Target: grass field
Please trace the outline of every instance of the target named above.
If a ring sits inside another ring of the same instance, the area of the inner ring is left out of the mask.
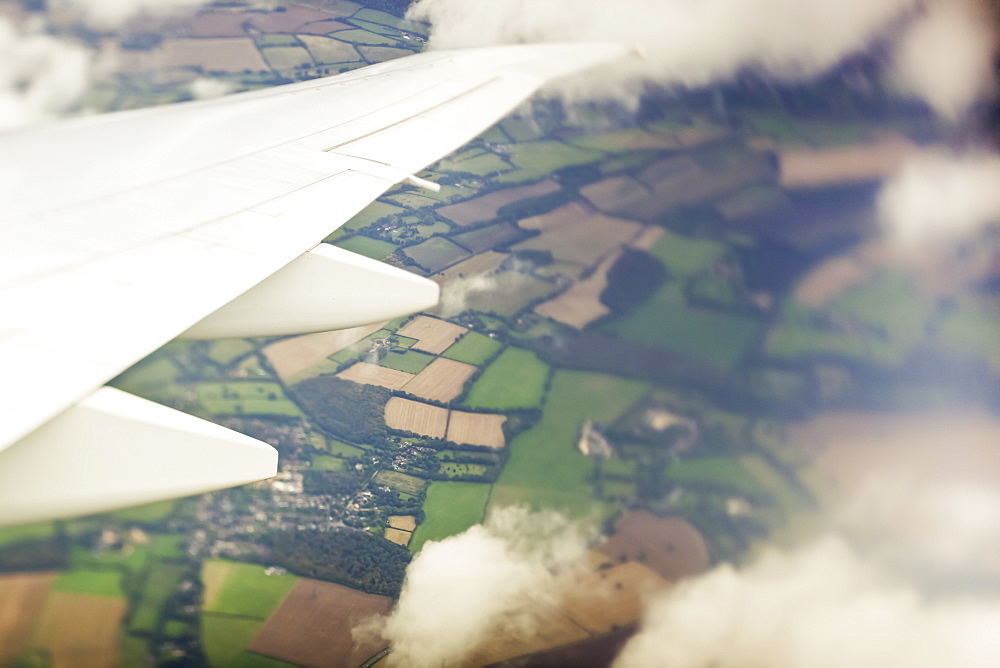
[[[490,500],[490,508],[526,503],[534,508],[553,507],[575,515],[586,514],[592,508],[591,479],[595,464],[593,460],[580,453],[576,447],[580,426],[587,419],[607,423],[614,421],[645,394],[648,388],[647,384],[595,373],[559,370],[554,375],[541,420],[535,427],[519,435],[508,445],[510,457],[497,482]]]
[[[739,361],[758,336],[761,326],[758,320],[750,316],[724,313],[710,309],[689,307],[685,301],[680,283],[674,281],[667,283],[652,297],[634,311],[612,321],[603,327],[623,337],[650,346],[689,355],[709,364],[723,368],[730,368]]]
[[[331,454],[342,457],[353,457],[362,455],[365,451],[363,448],[340,441],[336,439],[330,438],[328,441],[328,449]]]
[[[708,267],[720,257],[726,250],[725,245],[717,241],[706,239],[698,239],[684,236],[665,230],[663,235],[647,252],[657,258],[664,266],[672,276],[683,277],[692,275]]]
[[[221,613],[254,618],[264,620],[277,607],[294,585],[298,578],[292,575],[266,576],[264,566],[219,560],[210,560],[205,562],[202,578],[208,580],[207,570],[222,571],[213,573],[210,577],[218,583],[213,587],[214,591],[210,592],[207,585],[203,609],[207,612]]]
[[[224,667],[241,667],[246,664],[241,660],[241,655],[265,622],[261,620],[247,619],[208,614],[203,614],[201,622],[201,642],[210,665]]]
[[[277,415],[298,417],[302,415],[300,409],[284,395],[282,387],[278,383],[263,381],[246,381],[248,382],[203,383],[199,385],[198,396],[200,403],[213,414]]]
[[[417,374],[429,365],[435,358],[431,355],[414,350],[409,350],[402,353],[394,351],[389,351],[380,361],[380,365],[386,367],[400,371],[413,374]]]
[[[172,558],[180,558],[184,556],[183,546],[186,539],[186,535],[176,534],[159,534],[151,536],[152,545],[150,549],[153,554],[159,557]]]
[[[668,468],[664,475],[667,480],[680,483],[705,483],[722,486],[737,492],[757,497],[770,497],[770,491],[761,484],[760,480],[744,467],[740,459],[732,457],[708,457],[696,459],[678,461]]]
[[[478,366],[492,358],[502,347],[502,343],[478,332],[470,331],[444,352],[442,356],[449,359]]]
[[[54,590],[68,593],[119,598],[123,598],[125,594],[122,584],[122,573],[110,571],[80,571],[63,572],[56,580],[53,586]]]
[[[539,406],[542,400],[550,368],[532,352],[519,348],[507,347],[485,370],[472,386],[464,403],[469,407],[501,410],[519,408],[534,408]]]
[[[465,249],[443,237],[432,237],[420,243],[409,247],[403,251],[406,256],[431,273],[435,273],[472,255]]]
[[[421,493],[427,484],[427,481],[407,474],[391,471],[382,470],[376,475],[375,480],[377,483],[391,487],[397,491],[413,495]]]
[[[339,247],[359,254],[372,259],[382,260],[393,252],[396,248],[393,244],[383,241],[374,239],[360,235],[356,235],[344,239],[338,240],[336,244]]]
[[[315,455],[312,459],[312,465],[311,469],[315,471],[343,471],[347,470],[348,465],[345,459],[338,457],[322,455]]]
[[[244,339],[221,339],[212,341],[207,355],[214,361],[221,365],[227,365],[236,359],[253,351],[255,346],[252,342]]]
[[[167,500],[165,501],[128,508],[116,511],[111,514],[118,519],[136,522],[158,522],[168,517],[174,510],[178,500]]]
[[[481,483],[434,481],[429,485],[423,507],[425,514],[425,521],[417,527],[409,546],[410,550],[415,553],[429,540],[440,540],[459,533],[482,521],[487,501],[490,494],[490,485]]]
[[[111,568],[124,568],[135,573],[141,572],[145,566],[149,553],[148,549],[142,545],[129,546],[121,552],[114,552],[102,554],[94,554],[91,550],[74,544],[70,551],[70,563],[73,570],[105,570]]]
[[[53,537],[55,533],[55,525],[50,522],[0,528],[0,546],[18,543],[24,541],[45,539]]]
[[[488,469],[485,465],[468,463],[442,462],[438,472],[452,477],[471,475],[484,475]]]

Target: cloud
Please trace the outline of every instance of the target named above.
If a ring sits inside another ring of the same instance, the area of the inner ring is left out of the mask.
[[[702,666],[789,666],[874,668],[1000,665],[1000,641],[995,634],[1000,625],[1000,603],[957,598],[928,600],[913,587],[899,582],[859,557],[840,538],[828,537],[810,546],[790,553],[769,549],[755,564],[741,571],[725,565],[702,577],[683,583],[648,607],[640,632],[626,645],[615,664],[616,668],[644,667],[653,665]]]
[[[92,58],[91,53],[83,47],[42,33],[36,26],[19,27],[0,16],[0,131],[15,129],[53,117],[71,108],[78,100],[87,86]]]
[[[984,153],[972,153],[961,155],[939,151],[927,151],[908,161],[897,175],[887,181],[880,192],[878,204],[881,219],[889,238],[903,246],[914,246],[942,240],[949,237],[966,235],[991,222],[1000,222],[1000,155]]]
[[[223,96],[232,92],[235,88],[234,84],[224,80],[200,77],[191,82],[190,89],[192,96],[197,99],[209,99]]]
[[[410,565],[398,604],[386,623],[382,635],[392,643],[391,664],[414,666],[460,665],[484,640],[493,635],[510,632],[529,633],[538,615],[558,601],[562,582],[585,557],[588,534],[583,525],[570,523],[556,512],[529,513],[525,508],[508,508],[492,513],[486,525],[476,525],[463,533],[438,542],[427,542]]]
[[[953,120],[974,103],[994,92],[992,60],[997,48],[997,37],[992,18],[982,6],[967,0],[938,1],[931,4],[903,36],[895,52],[895,69],[903,87],[921,97],[941,116]]]
[[[62,0],[68,5],[81,12],[86,23],[92,27],[102,29],[113,29],[119,27],[130,17],[142,14],[166,15],[182,9],[194,8],[205,4],[204,0]]]
[[[808,79],[828,69],[847,56],[865,51],[878,39],[893,35],[923,4],[918,0],[867,0],[863,2],[835,2],[827,0],[764,0],[733,2],[729,0],[535,0],[421,0],[411,9],[412,16],[432,22],[431,47],[444,48],[529,42],[579,42],[610,41],[636,45],[645,56],[609,76],[590,76],[588,85],[602,95],[621,93],[624,82],[642,79],[664,84],[705,85],[729,79],[742,68],[757,68],[779,79]],[[914,22],[903,40],[898,59],[898,72],[908,88],[925,97],[933,107],[952,117],[982,90],[982,77],[989,78],[990,54],[981,20],[977,21],[969,3],[931,0],[931,9]]]

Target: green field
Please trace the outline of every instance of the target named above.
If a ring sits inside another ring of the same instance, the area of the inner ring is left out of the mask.
[[[442,462],[439,468],[439,473],[452,477],[472,475],[484,475],[488,470],[487,466],[481,464],[467,463]]]
[[[127,546],[122,552],[112,552],[101,554],[94,554],[91,550],[74,544],[70,550],[70,563],[73,570],[104,570],[110,568],[124,568],[134,573],[140,573],[144,568],[150,551],[144,546]]]
[[[402,213],[405,210],[401,207],[390,204],[380,200],[371,203],[339,229],[354,231],[365,227],[385,217]]]
[[[392,471],[382,470],[375,477],[375,482],[392,488],[400,492],[412,495],[417,495],[421,493],[427,485],[427,481],[407,474]]]
[[[417,374],[429,365],[435,358],[434,356],[421,352],[413,350],[408,350],[404,352],[389,351],[382,358],[379,363],[381,366],[412,374]]]
[[[684,483],[705,483],[731,489],[732,491],[758,497],[770,497],[770,491],[761,484],[760,480],[744,467],[739,458],[730,457],[707,457],[703,458],[677,461],[666,470],[664,477],[671,482]]]
[[[542,400],[549,374],[549,367],[532,352],[519,348],[507,347],[485,370],[472,386],[464,403],[471,408],[480,408],[501,410],[521,408],[534,408],[539,406]]]
[[[142,505],[115,511],[112,515],[119,519],[128,521],[152,523],[166,519],[174,510],[178,500],[173,499],[155,503]]]
[[[680,277],[690,276],[709,267],[726,252],[726,246],[718,241],[693,238],[674,233],[665,229],[663,235],[647,252],[660,260],[671,276]]]
[[[242,668],[245,664],[241,656],[263,625],[264,621],[207,614],[203,614],[201,621],[201,640],[209,665],[214,666]]]
[[[126,595],[122,586],[122,576],[120,572],[102,571],[81,571],[62,572],[53,585],[55,590],[69,593],[121,598]]]
[[[179,534],[158,534],[151,536],[152,545],[150,549],[153,554],[159,557],[172,558],[180,558],[184,556],[183,549],[187,536]]]
[[[347,461],[343,458],[323,455],[315,455],[312,459],[312,464],[311,469],[315,471],[344,471],[348,469]]]
[[[468,251],[447,239],[443,237],[437,236],[428,239],[418,244],[406,247],[403,252],[408,257],[430,273],[434,273],[471,256]]]
[[[490,485],[481,483],[433,481],[429,486],[423,506],[426,520],[416,528],[408,548],[415,553],[429,540],[440,540],[459,533],[482,521],[486,504],[490,494]]]
[[[443,353],[442,357],[478,366],[484,363],[491,358],[499,351],[503,344],[495,339],[474,331],[469,331]]]
[[[534,508],[553,507],[574,515],[586,514],[593,506],[591,481],[596,461],[580,453],[576,446],[581,425],[587,419],[603,423],[612,423],[647,392],[648,384],[600,374],[575,371],[557,370],[554,375],[540,422],[533,428],[517,436],[509,445],[510,457],[497,482],[490,500],[490,508],[526,504]]]
[[[667,282],[656,294],[635,310],[610,322],[603,328],[620,336],[654,348],[659,348],[693,357],[716,367],[730,368],[736,364],[757,339],[761,328],[760,322],[752,316],[727,313],[705,308],[695,308],[687,305],[678,282]]]
[[[353,445],[344,442],[336,439],[330,438],[328,441],[328,450],[333,455],[347,458],[361,456],[366,452],[363,448]]]
[[[49,521],[45,523],[40,523],[9,527],[0,528],[0,546],[17,543],[30,540],[41,540],[50,538],[55,535],[55,525]]]
[[[232,338],[212,341],[208,352],[208,356],[217,363],[224,366],[229,364],[236,359],[253,351],[255,347],[253,343],[245,339],[239,339]]]
[[[338,240],[336,244],[339,247],[372,259],[381,260],[395,251],[396,247],[390,243],[360,235],[356,235],[344,239]]]
[[[255,618],[263,620],[267,618],[291,590],[298,578],[290,574],[269,576],[265,574],[265,568],[257,565],[234,562],[223,562],[227,569],[226,577],[216,601],[205,604],[204,611]]]
[[[286,397],[280,384],[268,381],[244,381],[221,383],[216,382],[202,383],[198,388],[198,398],[200,403],[213,414],[218,415],[236,414],[253,415],[277,415],[297,417],[302,415],[300,409]]]

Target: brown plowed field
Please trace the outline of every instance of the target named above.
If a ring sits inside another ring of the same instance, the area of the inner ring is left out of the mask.
[[[401,389],[416,377],[412,374],[364,362],[357,362],[337,375],[337,377],[358,383],[383,387],[393,390]]]
[[[539,304],[534,310],[538,314],[577,329],[582,329],[592,322],[610,313],[610,309],[600,301],[600,296],[608,284],[607,276],[608,272],[620,256],[620,252],[603,260],[591,276],[576,283],[556,298]]]
[[[646,511],[628,511],[615,524],[615,533],[600,547],[600,551],[609,556],[614,561],[640,561],[669,581],[699,574],[708,569],[710,561],[707,546],[700,532],[688,522],[679,518],[659,518]]]
[[[24,573],[0,576],[0,666],[12,665],[24,647],[34,622],[41,610],[50,587],[56,576],[52,573]]]
[[[49,654],[52,668],[115,666],[120,664],[119,637],[121,630],[121,621],[127,609],[127,600],[115,598],[53,591],[48,597],[32,638],[31,646],[46,650]]]
[[[557,260],[591,266],[607,254],[614,251],[635,237],[644,229],[641,224],[607,216],[602,214],[594,214],[576,223],[559,226],[544,232],[514,246],[514,250],[549,250]]]
[[[249,647],[250,651],[304,666],[347,667],[353,668],[382,649],[384,643],[378,639],[352,638],[352,629],[365,620],[373,617],[386,615],[392,607],[392,598],[368,594],[340,585],[303,578],[299,581],[258,633]]]
[[[501,415],[469,413],[452,411],[448,425],[447,440],[460,444],[479,445],[499,449],[505,447],[505,440],[501,425],[506,421],[506,416]]]
[[[466,328],[441,320],[422,315],[416,317],[397,331],[398,335],[419,340],[411,348],[434,354],[441,354],[468,330]]]
[[[476,371],[477,367],[465,363],[443,358],[439,358],[430,364],[414,378],[407,383],[403,389],[410,394],[434,401],[447,402],[458,396],[462,391],[466,382]]]
[[[445,438],[448,420],[448,413],[446,409],[393,396],[387,403],[385,409],[385,422],[389,428],[412,432],[421,435],[436,438]]]
[[[412,532],[417,526],[415,517],[411,515],[406,515],[404,516],[390,516],[388,519],[389,526],[400,530]]]

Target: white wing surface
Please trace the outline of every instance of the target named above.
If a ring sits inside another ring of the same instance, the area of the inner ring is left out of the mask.
[[[0,365],[0,450],[17,445],[18,467],[6,466],[0,451],[0,489],[6,487],[4,477],[47,466],[57,454],[36,445],[47,422],[76,410],[103,384],[165,342],[189,330],[194,335],[290,333],[340,328],[423,308],[436,301],[436,288],[410,275],[392,277],[392,269],[363,259],[349,260],[313,247],[385,190],[457,148],[501,118],[548,79],[624,55],[624,48],[606,45],[546,45],[426,53],[328,78],[206,101],[83,118],[0,137]],[[237,475],[209,476],[193,488],[177,483],[176,493],[189,493],[273,475],[273,457]],[[101,421],[91,412],[84,429],[99,442]],[[117,476],[116,459],[106,456],[107,484]],[[146,499],[169,497],[169,484]],[[266,315],[257,322],[239,320],[254,313]],[[350,298],[368,283],[371,293]],[[305,298],[322,283],[321,297]],[[66,429],[48,430],[66,440]],[[286,312],[270,310],[280,301]]]

